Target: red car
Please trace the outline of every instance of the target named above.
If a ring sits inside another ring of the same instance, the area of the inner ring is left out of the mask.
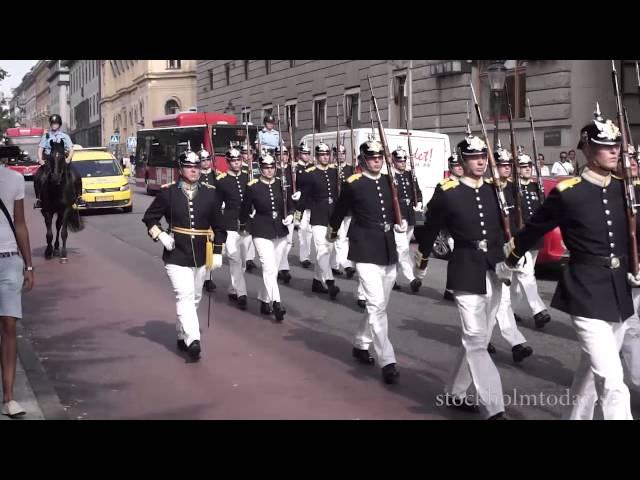
[[[537,265],[547,265],[561,263],[565,263],[569,258],[569,253],[564,244],[561,233],[559,228],[556,228],[544,236],[544,246],[540,249],[536,262]],[[545,196],[561,181],[572,177],[564,176],[558,176],[556,177],[543,177],[543,181]]]
[[[7,159],[7,167],[21,174],[27,180],[32,180],[40,165],[35,161],[25,156],[22,151],[18,146],[0,146],[0,158]]]

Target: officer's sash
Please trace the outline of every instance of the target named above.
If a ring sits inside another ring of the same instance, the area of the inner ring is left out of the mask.
[[[211,228],[207,230],[199,229],[193,229],[178,227],[171,227],[172,232],[178,233],[186,235],[207,236],[206,244],[205,257],[206,261],[205,262],[206,267],[210,269],[213,265],[213,248],[214,234]]]

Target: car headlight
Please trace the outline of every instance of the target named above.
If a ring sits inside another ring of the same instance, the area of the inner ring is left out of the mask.
[[[84,188],[82,190],[82,194],[88,193],[88,190]]]
[[[120,191],[126,191],[130,190],[130,188],[128,184],[126,185],[124,185],[120,187]]]

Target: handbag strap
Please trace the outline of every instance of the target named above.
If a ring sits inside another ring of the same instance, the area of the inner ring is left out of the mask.
[[[1,197],[0,198],[0,208],[4,213],[7,219],[15,237],[17,242],[17,239],[16,230],[12,219]]]

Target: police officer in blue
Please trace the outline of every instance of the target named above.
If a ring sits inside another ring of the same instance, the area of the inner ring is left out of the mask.
[[[69,136],[61,130],[62,120],[59,114],[54,114],[49,117],[50,130],[42,135],[37,152],[37,157],[39,164],[45,168],[39,168],[34,178],[34,187],[36,198],[36,202],[33,208],[41,208],[40,196],[40,192],[44,182],[49,172],[49,159],[51,151],[51,140],[55,143],[63,142],[67,156],[66,163],[70,164],[73,154],[73,144]],[[78,193],[81,194],[81,185],[80,183]],[[76,175],[77,180],[81,182],[80,177]]]
[[[274,129],[275,124],[275,120],[273,116],[269,114],[265,116],[263,121],[264,127],[259,133],[259,141],[260,145],[263,150],[267,150],[271,154],[275,154],[275,149],[279,146],[280,140],[280,133]]]

